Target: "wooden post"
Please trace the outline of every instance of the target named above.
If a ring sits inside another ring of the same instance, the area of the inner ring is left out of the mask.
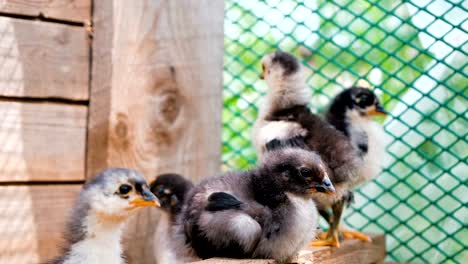
[[[177,172],[196,180],[216,173],[220,166],[223,51],[223,31],[224,1],[202,0],[142,0],[138,1],[116,0],[94,1],[94,36],[92,52],[92,79],[90,95],[87,164],[88,177],[107,167],[120,166],[136,168],[151,181],[158,173]],[[157,248],[152,242],[158,214],[157,209],[149,209],[138,214],[129,225],[124,240],[129,263],[155,263],[153,251]]]

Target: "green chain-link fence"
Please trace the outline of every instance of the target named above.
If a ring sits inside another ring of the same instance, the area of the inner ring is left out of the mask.
[[[265,94],[266,86],[259,78],[260,68],[259,60],[266,53],[278,48],[291,52],[299,57],[310,73],[308,80],[314,96],[310,106],[319,113],[336,93],[347,87],[358,85],[374,88],[391,116],[382,121],[388,138],[384,169],[379,177],[359,190],[353,207],[347,210],[345,221],[349,226],[368,232],[385,233],[387,238],[388,260],[395,261],[437,263],[468,263],[468,187],[468,168],[466,164],[468,153],[467,135],[468,57],[468,1],[437,1],[415,0],[403,1],[341,0],[336,1],[310,0],[302,1],[282,0],[227,0],[225,15],[225,48],[223,132],[223,169],[236,169],[250,167],[257,160],[251,142],[251,129],[256,117],[260,98]]]

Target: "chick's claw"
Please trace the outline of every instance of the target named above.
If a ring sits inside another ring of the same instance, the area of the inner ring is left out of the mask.
[[[342,234],[343,238],[348,239],[357,239],[366,242],[372,242],[372,239],[368,236],[363,233],[356,231],[352,230],[348,230],[342,229],[344,230],[340,230],[341,234]]]
[[[329,232],[330,231],[323,231],[325,232],[321,232],[318,236],[318,239],[322,240],[326,240],[327,236],[328,238]]]
[[[327,246],[335,247],[339,248],[340,246],[339,237],[338,239],[338,234],[334,234],[334,235],[325,239],[322,239],[320,238],[316,240],[310,242],[309,245],[310,247]]]

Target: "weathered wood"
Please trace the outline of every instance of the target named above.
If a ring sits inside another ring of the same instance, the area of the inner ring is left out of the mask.
[[[62,235],[67,217],[70,209],[81,188],[80,185],[73,185],[27,186],[0,186],[0,210],[1,214],[0,221],[0,263],[24,264],[41,263],[56,256],[59,252],[59,246],[62,241]]]
[[[0,182],[29,181],[60,181],[83,180],[85,175],[85,151],[87,106],[69,105],[58,103],[32,103],[5,101],[0,101]]]
[[[91,12],[91,0],[3,0],[0,4],[0,12],[33,16],[42,16],[49,18],[78,22],[86,22],[90,20]]]
[[[345,240],[340,248],[321,247],[313,248],[301,251],[296,261],[298,263],[302,263],[307,264],[312,263],[335,264],[341,263],[354,264],[384,263],[384,259],[386,255],[385,238],[383,235],[371,235],[372,243],[363,242],[358,240]]]
[[[149,180],[163,172],[178,172],[196,180],[219,171],[221,143],[221,109],[223,50],[223,1],[199,0],[184,0],[174,1],[152,0],[131,1],[121,0],[95,1],[94,14],[93,71],[91,95],[87,167],[89,176],[108,166],[125,166],[139,169]],[[154,263],[153,244],[150,240],[156,227],[156,214],[144,209],[130,224],[126,236],[127,252],[131,263]]]
[[[212,258],[214,259],[209,259],[201,261],[192,262],[189,264],[274,264],[275,262],[274,260],[270,259],[237,259],[217,258]]]
[[[300,264],[310,264],[314,263],[327,264],[364,264],[383,263],[386,255],[385,238],[383,235],[371,235],[373,240],[372,243],[368,243],[357,240],[345,240],[342,244],[340,248],[322,247],[308,248],[300,251],[297,257],[291,261],[291,263]],[[192,264],[268,264],[275,263],[275,260],[261,259],[228,259],[215,258],[202,261],[192,262]]]
[[[80,27],[33,21],[28,21],[4,17],[0,17],[0,96],[22,97],[57,98],[64,98],[74,100],[88,100],[89,82],[89,43],[85,27]]]

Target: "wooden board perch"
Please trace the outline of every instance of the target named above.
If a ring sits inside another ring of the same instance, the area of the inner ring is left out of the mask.
[[[384,259],[386,254],[385,241],[385,237],[382,235],[371,235],[372,243],[367,243],[356,240],[345,240],[342,244],[340,248],[322,247],[308,248],[300,251],[298,255],[291,263],[298,264],[310,264],[314,263],[327,264],[363,264],[384,263]],[[202,261],[193,262],[190,264],[271,264],[276,262],[274,260],[256,259],[227,259],[215,258]]]

